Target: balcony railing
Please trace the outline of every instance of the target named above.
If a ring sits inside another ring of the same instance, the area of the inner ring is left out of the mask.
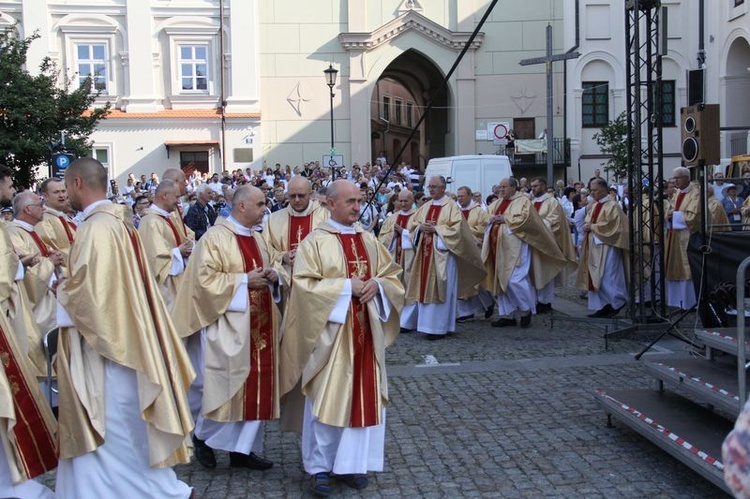
[[[512,160],[512,164],[521,167],[537,167],[546,165],[547,159],[546,140],[516,140],[516,151]],[[558,167],[562,167],[569,166],[571,161],[570,144],[570,139],[564,138],[554,138],[552,144],[553,166]]]

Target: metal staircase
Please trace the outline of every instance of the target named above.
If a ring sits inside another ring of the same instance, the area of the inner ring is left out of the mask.
[[[733,428],[734,422],[747,398],[747,373],[746,352],[750,344],[745,339],[745,273],[750,261],[750,256],[740,264],[737,274],[737,295],[738,311],[736,328],[695,330],[696,342],[704,346],[704,356],[687,359],[682,356],[656,362],[644,362],[645,370],[656,379],[656,389],[616,390],[597,390],[594,396],[607,414],[609,424],[613,417],[639,433],[725,491],[730,492],[724,481],[721,446],[725,437]]]

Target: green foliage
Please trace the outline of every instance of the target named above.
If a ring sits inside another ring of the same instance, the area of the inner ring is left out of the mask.
[[[622,178],[627,175],[628,167],[627,134],[626,114],[623,112],[613,121],[611,121],[593,136],[602,153],[611,156],[609,160],[603,165],[604,170],[610,173],[617,178]]]
[[[102,108],[90,109],[98,94],[89,93],[90,85],[83,85],[77,89],[72,87],[68,78],[61,78],[61,72],[48,57],[42,61],[37,75],[32,75],[25,69],[27,53],[30,44],[40,36],[36,33],[26,39],[19,39],[13,29],[0,34],[0,162],[15,170],[15,182],[17,186],[28,187],[34,181],[39,169],[46,174],[51,153],[49,144],[60,141],[60,131],[66,130],[66,151],[85,156],[92,147],[88,139],[99,121],[104,118],[109,108],[109,103]]]

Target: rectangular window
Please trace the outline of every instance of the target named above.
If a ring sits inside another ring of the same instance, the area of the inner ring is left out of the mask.
[[[406,124],[409,128],[413,127],[413,103],[407,102],[406,107]]]
[[[206,93],[208,90],[208,47],[205,45],[181,45],[179,48],[179,60],[181,83],[181,90],[184,92],[195,92]]]
[[[589,128],[600,128],[608,124],[609,93],[608,88],[608,82],[583,82],[582,109],[582,126]]]
[[[662,125],[666,127],[672,127],[676,126],[676,117],[675,94],[676,83],[673,79],[668,81],[662,81]]]
[[[383,96],[383,101],[382,118],[388,121],[390,121],[390,117],[391,115],[390,110],[390,106],[391,102],[389,97],[388,97]]]
[[[394,103],[394,117],[395,123],[396,125],[400,125],[402,124],[403,102],[400,100],[395,100]]]
[[[107,69],[106,44],[77,44],[76,47],[79,88],[87,84],[91,86],[91,93],[99,92],[106,93],[107,89]]]

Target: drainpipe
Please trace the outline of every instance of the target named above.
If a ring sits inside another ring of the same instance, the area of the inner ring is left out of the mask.
[[[574,45],[565,53],[570,53],[574,52],[579,48],[580,42],[580,0],[575,0],[575,12],[574,16],[575,22],[575,40]],[[566,96],[563,102],[563,114],[566,118],[568,115],[568,99],[567,101],[568,91],[567,79],[568,73],[568,63],[571,60],[564,60],[564,96]],[[567,119],[564,120],[563,135],[563,140],[567,139],[567,132],[568,128],[567,123]],[[580,180],[580,157],[578,161],[579,179]],[[566,167],[566,177],[563,181],[567,182],[567,164]],[[566,146],[563,142],[563,148]]]

